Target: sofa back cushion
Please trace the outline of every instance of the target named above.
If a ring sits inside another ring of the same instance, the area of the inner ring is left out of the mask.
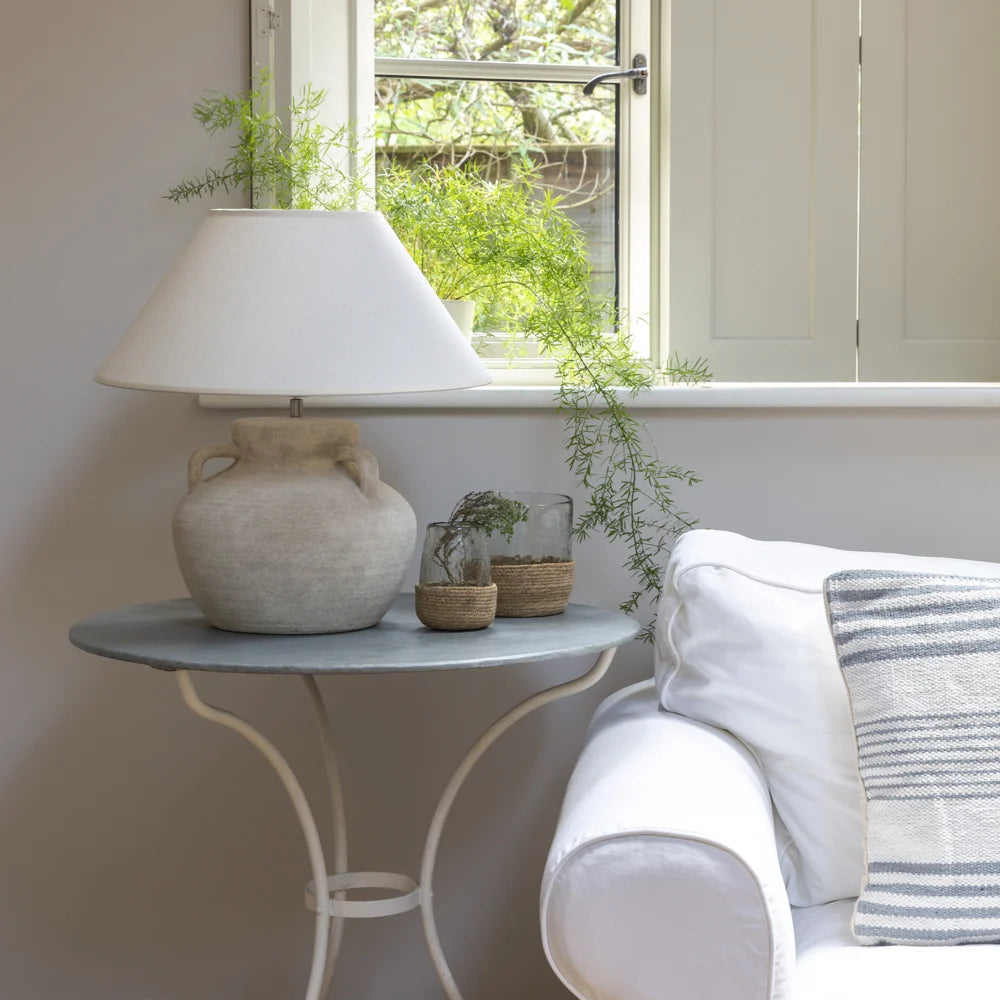
[[[1000,578],[1000,565],[960,560],[845,551],[797,543],[756,541],[725,531],[694,530],[679,538],[667,566],[656,628],[656,683],[663,707],[731,732],[755,753],[767,778],[775,808],[782,870],[793,906],[809,906],[858,895],[864,874],[862,801],[850,708],[827,619],[823,593],[824,579],[837,571],[865,568]]]

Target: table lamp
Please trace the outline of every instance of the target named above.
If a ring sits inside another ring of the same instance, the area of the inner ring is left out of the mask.
[[[384,218],[379,213],[272,210],[212,210],[97,374],[98,383],[121,387],[191,393],[282,396],[290,400],[289,417],[237,418],[230,443],[199,448],[189,462],[189,489],[173,517],[174,544],[184,582],[210,624],[229,631],[264,633],[320,633],[350,631],[377,624],[399,590],[414,547],[417,523],[408,502],[380,480],[376,457],[359,447],[359,429],[353,421],[302,417],[302,401],[307,396],[397,393],[472,387],[490,382],[486,370]],[[235,460],[224,471],[203,479],[203,464],[217,456]]]

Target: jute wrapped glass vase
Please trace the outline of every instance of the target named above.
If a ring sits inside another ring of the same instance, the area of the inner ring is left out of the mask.
[[[420,580],[415,593],[415,605],[418,618],[428,628],[447,631],[465,631],[486,628],[494,619],[497,601],[497,587],[490,580],[490,564],[485,535],[480,529],[444,522],[432,522],[427,528],[421,562]]]
[[[568,603],[574,582],[574,565],[572,557],[572,536],[573,514],[571,498],[561,494],[501,491],[503,496],[519,501],[527,507],[527,520],[517,524],[509,541],[499,534],[492,536],[489,542],[492,580],[498,586],[496,617],[538,617],[563,613]]]

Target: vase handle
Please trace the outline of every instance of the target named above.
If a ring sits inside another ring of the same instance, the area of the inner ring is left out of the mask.
[[[370,497],[374,496],[380,483],[378,463],[374,455],[369,451],[353,446],[343,446],[337,449],[335,457],[336,462],[345,466],[348,473],[365,495]]]
[[[203,465],[212,458],[229,458],[237,460],[241,457],[239,447],[232,443],[219,445],[211,445],[205,446],[195,451],[190,458],[188,468],[188,476],[189,492],[202,482]]]

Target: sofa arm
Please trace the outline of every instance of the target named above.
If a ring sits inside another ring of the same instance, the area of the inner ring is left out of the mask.
[[[541,898],[542,937],[548,961],[568,988],[584,1000],[651,1000],[705,998],[716,1000],[777,1000],[788,995],[788,981],[794,965],[794,943],[789,906],[778,863],[769,793],[754,757],[729,734],[659,709],[651,682],[618,691],[600,706],[569,784],[544,875]]]

